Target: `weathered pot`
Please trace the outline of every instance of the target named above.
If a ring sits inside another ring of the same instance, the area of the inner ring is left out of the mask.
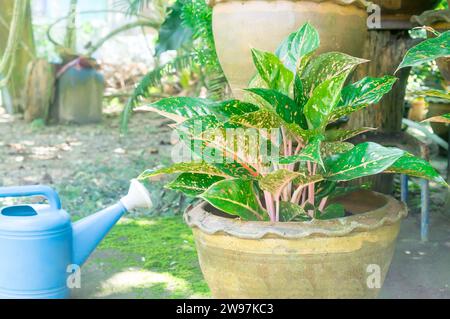
[[[407,213],[405,205],[388,196],[366,191],[362,191],[341,199],[346,208],[357,215],[334,220],[292,223],[245,222],[220,216],[206,203],[186,212],[185,219],[187,223],[193,230],[201,268],[205,278],[215,298],[375,298],[379,292],[391,262],[400,225],[400,221]]]
[[[367,33],[367,13],[365,9],[366,2],[362,0],[266,0],[241,0],[217,0],[212,3],[213,7],[213,29],[216,47],[219,59],[226,76],[236,97],[242,97],[242,89],[245,88],[256,71],[253,65],[251,54],[251,48],[273,52],[284,38],[305,23],[310,22],[319,32],[321,40],[321,47],[319,52],[338,51],[355,56],[362,56]]]
[[[446,114],[450,113],[450,103],[444,100],[428,98],[428,112],[427,117],[429,118]],[[446,140],[448,139],[449,129],[449,125],[441,123],[431,123],[431,125],[435,134]]]
[[[434,8],[441,0],[370,0],[374,3],[380,5],[382,10],[382,14],[393,14],[406,15],[411,16],[420,14],[425,11]]]

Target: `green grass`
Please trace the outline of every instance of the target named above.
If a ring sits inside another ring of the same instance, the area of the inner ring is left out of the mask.
[[[139,267],[146,271],[166,279],[161,282],[156,282],[147,286],[134,289],[137,294],[146,288],[145,296],[151,295],[156,298],[172,298],[209,297],[209,290],[200,270],[194,243],[192,232],[184,223],[180,216],[173,217],[160,217],[152,219],[143,218],[132,220],[127,220],[115,226],[99,247],[100,250],[117,250],[123,258],[115,258],[114,256],[107,261],[114,269],[121,269],[133,267]]]

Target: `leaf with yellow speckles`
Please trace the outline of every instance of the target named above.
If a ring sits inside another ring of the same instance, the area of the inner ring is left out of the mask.
[[[298,30],[292,33],[284,40],[282,42],[276,51],[276,54],[287,68],[294,73],[297,71],[298,65],[306,64],[304,60],[309,58],[313,52],[319,48],[320,40],[317,30],[310,24],[306,23]]]
[[[258,88],[251,88],[246,90],[261,97],[270,104],[275,111],[285,122],[290,123],[294,123],[305,129],[307,128],[305,118],[302,109],[291,98],[284,94],[275,90]]]
[[[213,206],[222,211],[233,216],[237,216],[246,221],[259,221],[268,220],[268,214],[260,205],[255,193],[253,182],[244,180],[233,179],[218,182],[214,184],[202,194],[198,196],[205,200]]]
[[[245,127],[261,129],[266,129],[279,128],[283,126],[283,122],[274,112],[264,109],[255,112],[244,114],[245,115],[234,116],[230,118],[230,123],[235,123],[241,125]]]
[[[302,76],[304,95],[308,97],[312,96],[315,89],[321,84],[331,79],[342,75],[346,77],[360,64],[369,62],[366,60],[354,57],[343,53],[335,52],[327,52],[329,53],[324,53],[316,57],[308,64],[303,73]]]
[[[182,97],[178,97],[174,98],[170,98],[162,99],[154,103],[149,104],[148,107],[151,111],[158,113],[163,116],[175,121],[176,123],[180,123],[192,117],[197,116],[210,115],[211,113],[210,106],[214,104],[215,102],[205,99],[200,98]]]
[[[335,154],[344,153],[349,151],[354,148],[354,145],[350,143],[346,142],[323,142],[321,145],[321,154],[322,158],[325,158]]]
[[[283,189],[291,182],[302,175],[302,173],[290,171],[285,169],[280,169],[263,177],[258,181],[259,185],[262,190],[270,192],[275,198],[279,197]]]
[[[382,172],[394,164],[397,160],[403,156],[405,152],[399,149],[384,147],[375,143],[370,142],[357,145],[350,151],[327,158],[325,162],[326,171],[325,178],[332,181],[348,181],[362,177],[378,174]]]
[[[227,175],[222,172],[218,169],[213,166],[204,162],[192,162],[188,163],[176,163],[169,167],[158,169],[153,169],[144,171],[139,177],[140,180],[143,180],[160,175],[168,174],[187,173],[198,173],[210,175],[227,177]]]
[[[311,162],[319,164],[321,166],[323,166],[323,163],[321,155],[321,145],[324,138],[321,134],[317,136],[313,137],[303,150],[299,154],[290,156],[282,157],[279,158],[278,163],[283,165],[287,165],[292,164],[303,161]]]
[[[278,57],[273,53],[261,51],[256,49],[252,49],[252,55],[254,63],[258,72],[261,77],[271,89],[278,90],[285,93],[289,93],[289,89],[294,77],[293,73],[285,67]]]
[[[331,129],[326,131],[325,134],[326,142],[342,142],[347,140],[364,133],[377,130],[378,129],[365,127],[363,128],[350,130],[340,129]]]
[[[408,51],[398,69],[401,69],[407,67],[417,66],[434,60],[441,57],[446,57],[450,56],[450,31],[446,31],[437,37],[431,38],[424,41],[415,46]]]
[[[283,222],[300,222],[309,221],[313,219],[311,217],[307,215],[306,211],[300,206],[296,204],[290,202],[280,201],[280,221]]]
[[[423,159],[416,157],[411,154],[407,153],[400,158],[391,166],[384,173],[391,173],[408,175],[413,177],[417,177],[433,181],[439,184],[443,185],[447,185],[444,179],[428,162]]]
[[[237,100],[226,100],[228,101],[218,102],[213,104],[210,109],[217,117],[221,117],[225,119],[228,119],[233,116],[243,115],[249,113],[257,111],[260,109],[257,105]]]
[[[180,191],[189,196],[197,196],[201,194],[205,191],[212,185],[217,182],[224,180],[224,177],[204,174],[183,173],[175,180],[166,185],[166,188]]]
[[[346,86],[342,91],[342,98],[339,105],[335,110],[329,120],[329,123],[335,121],[342,117],[350,114],[367,107],[372,104],[378,103],[383,97],[383,96],[391,91],[393,86],[396,82],[397,78],[390,76],[386,76],[381,78],[375,78],[367,77],[355,83]]]
[[[334,110],[340,99],[342,89],[348,75],[346,72],[331,78],[318,85],[314,90],[311,97],[306,104],[303,111],[310,129],[319,129],[324,130],[328,123],[328,119],[332,116]]]

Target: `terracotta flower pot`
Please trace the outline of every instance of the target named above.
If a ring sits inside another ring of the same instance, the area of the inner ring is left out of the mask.
[[[441,0],[370,0],[374,3],[380,5],[382,10],[382,14],[395,14],[411,16],[420,14],[425,11],[434,8]]]
[[[429,118],[446,114],[450,112],[450,105],[447,101],[429,98],[428,112],[427,117]],[[449,126],[445,124],[441,123],[431,123],[431,125],[435,134],[446,140],[448,139],[449,130]]]
[[[242,97],[241,89],[245,88],[256,71],[253,65],[251,54],[251,48],[256,48],[267,51],[273,52],[284,38],[305,23],[310,22],[319,32],[321,40],[320,52],[339,51],[355,56],[362,56],[367,34],[367,14],[364,0],[265,0],[245,0],[241,1],[227,0],[217,0],[212,3],[213,7],[213,28],[218,56],[226,76],[236,97]]]
[[[405,205],[387,196],[363,190],[338,200],[354,215],[340,219],[299,223],[280,223],[248,222],[222,217],[205,203],[185,213],[185,220],[193,230],[202,271],[207,282],[215,298],[375,298],[379,292],[391,262],[400,225],[400,220],[407,214]]]

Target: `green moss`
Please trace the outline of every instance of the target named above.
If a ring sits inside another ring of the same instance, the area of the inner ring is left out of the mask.
[[[116,225],[100,246],[99,250],[118,250],[124,258],[104,260],[117,270],[132,267],[140,267],[147,271],[160,275],[167,279],[163,284],[155,283],[145,289],[151,289],[151,295],[157,298],[188,298],[193,296],[202,297],[209,297],[209,290],[200,270],[199,266],[192,233],[190,229],[183,223],[182,218],[178,217],[162,217],[151,219],[143,218],[125,221]],[[143,290],[139,286],[137,290]]]

